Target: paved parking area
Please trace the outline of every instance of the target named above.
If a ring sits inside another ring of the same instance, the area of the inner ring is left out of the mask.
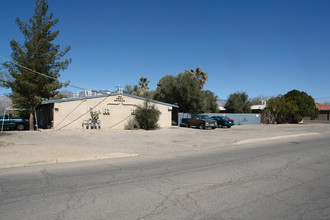
[[[113,158],[128,157],[132,156],[166,154],[197,150],[205,148],[221,148],[228,147],[240,144],[253,143],[267,141],[277,141],[286,138],[294,138],[308,136],[315,136],[325,134],[330,134],[330,124],[306,123],[305,124],[283,125],[246,125],[234,126],[230,129],[226,128],[220,128],[213,130],[202,130],[191,128],[183,128],[175,127],[151,131],[137,130],[133,131],[111,130],[91,130],[57,131],[48,130],[29,132],[7,131],[0,134],[0,168],[20,166],[30,166],[38,164],[56,163]]]

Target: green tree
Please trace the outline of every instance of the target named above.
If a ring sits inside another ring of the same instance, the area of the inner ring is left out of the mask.
[[[159,101],[177,104],[179,105],[179,112],[202,112],[202,96],[199,85],[199,82],[193,73],[189,71],[185,71],[184,73],[179,73],[176,77],[169,75],[167,75],[160,79],[159,83],[158,83],[154,98]]]
[[[155,92],[154,99],[165,102],[176,104],[179,106],[179,112],[188,112],[192,113],[201,112],[218,112],[218,107],[216,101],[216,97],[212,91],[206,90],[201,90],[200,83],[196,76],[194,72],[190,70],[187,70],[183,73],[179,73],[176,77],[171,75],[167,75],[161,78],[158,84]]]
[[[3,69],[0,65],[0,87],[6,87],[5,81],[4,77],[5,75],[2,69]]]
[[[296,123],[300,121],[305,117],[309,116],[312,120],[318,117],[319,112],[317,108],[316,107],[314,99],[309,95],[305,92],[296,90],[292,90],[283,96],[286,100],[293,102],[295,102],[298,108],[298,110],[294,115],[290,115],[292,123]]]
[[[200,84],[200,88],[202,89],[203,88],[205,84],[208,79],[208,74],[207,72],[203,72],[201,68],[202,67],[197,67],[195,73],[193,70],[189,70],[194,73],[198,80]]]
[[[24,36],[25,40],[23,45],[14,40],[11,41],[10,44],[12,51],[11,57],[14,62],[7,62],[3,64],[9,73],[5,82],[5,86],[10,87],[12,92],[10,96],[15,106],[29,109],[30,113],[30,130],[34,129],[33,123],[34,107],[37,103],[44,99],[49,99],[55,96],[63,85],[57,80],[60,76],[59,72],[67,68],[71,61],[71,59],[65,59],[64,61],[60,61],[67,53],[72,48],[68,45],[65,49],[61,50],[59,45],[53,43],[53,42],[60,32],[58,30],[53,32],[52,28],[58,23],[58,19],[53,19],[53,15],[51,12],[48,16],[48,5],[47,0],[36,0],[34,15],[30,18],[29,23],[24,23],[17,17],[16,22]],[[37,73],[42,73],[42,75]]]
[[[279,124],[281,123],[285,123],[294,118],[293,116],[295,116],[298,111],[298,107],[295,102],[286,99],[283,96],[279,95],[279,96],[269,99],[267,103],[266,113],[270,113],[274,118],[275,122]]]
[[[128,85],[126,85],[124,89],[124,93],[133,95],[143,97],[149,99],[153,99],[154,93],[154,91],[150,91],[149,89],[141,88],[138,87],[138,85],[132,85],[134,86]]]
[[[277,97],[270,98],[267,102],[266,114],[267,113],[268,113],[273,116],[274,119],[276,123],[279,123],[281,116],[280,110],[281,102],[281,96],[277,96]]]
[[[123,92],[127,94],[134,94],[132,93],[137,92],[138,88],[138,85],[132,85],[134,86],[130,85],[125,85]]]
[[[140,77],[139,86],[140,84],[141,88],[149,90],[148,85],[150,82],[149,80],[148,82],[148,78],[142,77]]]
[[[308,116],[312,119],[317,118],[319,113],[317,108],[316,108],[314,99],[305,92],[301,92],[297,90],[293,90],[284,95],[276,97],[268,100],[267,105],[266,112],[270,113],[274,118],[277,123],[296,123],[300,122],[303,118]]]
[[[203,110],[201,111],[208,113],[215,113],[219,112],[219,107],[217,103],[217,101],[218,97],[212,91],[208,90],[204,90],[202,91],[203,101]]]
[[[165,75],[159,80],[155,93],[154,99],[160,101],[168,103],[177,104],[178,104],[177,96],[176,91],[177,88],[176,77],[172,75]]]
[[[198,112],[202,112],[203,108],[203,98],[202,93],[200,89],[200,84],[198,80],[194,75],[194,74],[188,71],[183,72],[185,73],[179,73],[176,78],[175,94],[173,94],[176,99],[176,103],[180,104],[179,105],[179,110],[183,112],[192,112],[190,113]]]
[[[226,112],[231,113],[250,113],[251,111],[251,104],[249,100],[248,95],[244,92],[238,92],[230,94],[226,102],[225,106]]]

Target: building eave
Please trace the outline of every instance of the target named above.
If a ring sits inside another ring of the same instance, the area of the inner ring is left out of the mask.
[[[97,98],[107,97],[112,96],[116,96],[121,95],[129,97],[146,101],[148,100],[153,103],[160,104],[173,107],[175,108],[179,108],[179,106],[174,104],[171,104],[154,100],[148,99],[146,98],[124,93],[123,94],[119,93],[112,93],[110,94],[103,95],[89,96],[85,97],[69,98],[62,99],[52,100],[43,101],[40,105],[45,105],[50,104],[67,102],[83,100]]]

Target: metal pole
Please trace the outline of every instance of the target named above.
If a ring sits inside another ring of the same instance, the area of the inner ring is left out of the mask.
[[[36,108],[35,107],[37,106],[34,106],[34,110],[35,114],[36,125],[37,131],[39,130],[38,127],[37,115]]]
[[[4,125],[5,113],[5,109],[3,115],[2,125],[1,132],[3,132]]]

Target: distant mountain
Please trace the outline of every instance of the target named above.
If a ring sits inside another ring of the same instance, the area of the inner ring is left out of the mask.
[[[0,110],[3,111],[5,107],[6,108],[8,105],[9,107],[12,103],[11,99],[6,96],[0,96]]]
[[[73,97],[73,92],[69,90],[62,90],[64,91],[60,91],[60,95],[61,94],[69,98]]]
[[[223,107],[225,106],[226,102],[226,100],[224,100],[218,99],[217,102],[218,106]]]

